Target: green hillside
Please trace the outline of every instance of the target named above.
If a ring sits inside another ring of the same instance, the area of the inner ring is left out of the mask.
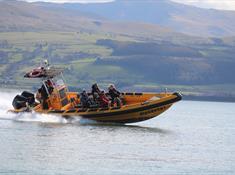
[[[216,97],[216,99],[235,100],[235,80],[233,76],[235,73],[235,37],[217,38],[212,38],[195,37],[175,32],[174,30],[151,24],[132,22],[114,22],[92,14],[64,8],[60,12],[52,3],[52,6],[30,3],[14,1],[0,1],[0,86],[3,88],[31,88],[37,85],[38,81],[30,81],[23,78],[24,73],[39,65],[43,59],[48,59],[51,63],[65,68],[65,77],[71,89],[90,88],[91,83],[98,82],[103,89],[110,83],[115,83],[118,88],[127,91],[164,91],[167,89],[171,91],[180,91],[190,98],[200,96],[211,99],[212,97]]]
[[[102,87],[106,87],[110,83],[114,83],[120,88],[124,90],[147,91],[164,91],[166,87],[169,90],[178,90],[183,92],[187,95],[198,95],[207,94],[211,96],[216,96],[231,97],[235,96],[233,89],[235,82],[233,78],[234,73],[235,60],[232,56],[234,52],[234,46],[227,39],[221,40],[219,45],[217,40],[213,39],[205,40],[206,45],[188,44],[179,45],[172,43],[168,43],[148,42],[138,38],[120,35],[110,35],[99,33],[58,32],[9,32],[7,33],[0,33],[0,66],[1,86],[15,88],[30,88],[36,85],[38,81],[30,81],[23,78],[24,73],[34,67],[39,66],[41,61],[46,58],[52,63],[65,68],[65,77],[69,85],[74,88],[89,88],[92,83],[99,82]]]

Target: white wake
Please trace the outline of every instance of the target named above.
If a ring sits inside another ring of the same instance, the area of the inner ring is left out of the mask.
[[[70,119],[66,119],[60,116],[44,114],[39,114],[34,112],[32,113],[27,113],[15,114],[7,111],[10,109],[13,109],[12,102],[13,98],[18,94],[20,94],[20,92],[14,91],[8,91],[10,92],[5,91],[1,91],[0,94],[0,120],[12,120],[16,121],[33,122],[52,123],[64,123],[62,124],[71,123],[79,123],[83,124],[85,122],[78,117]]]

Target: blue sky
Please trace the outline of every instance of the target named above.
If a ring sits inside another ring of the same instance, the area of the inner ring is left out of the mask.
[[[213,8],[218,9],[231,10],[235,10],[235,0],[171,0],[173,1],[190,5],[192,5],[204,8]],[[113,1],[111,0],[25,0],[31,2],[39,1],[54,2],[58,3],[71,2],[80,2],[84,3],[95,2],[102,2]],[[154,0],[156,1],[160,1],[162,0]],[[134,3],[135,0],[133,0]]]

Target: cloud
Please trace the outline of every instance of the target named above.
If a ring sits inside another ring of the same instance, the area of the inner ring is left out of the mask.
[[[95,2],[99,3],[106,2],[110,2],[114,0],[24,0],[30,2],[35,2],[39,1],[43,2],[41,1],[45,2],[60,3],[77,3],[75,2],[84,3],[90,3]]]
[[[173,1],[181,3],[195,6],[203,8],[209,8],[225,10],[235,10],[235,0],[171,0]]]
[[[203,8],[209,8],[227,10],[235,10],[235,0],[170,0],[172,1],[189,5],[191,5]],[[96,2],[100,3],[103,2],[107,2],[116,1],[114,0],[24,0],[30,2],[42,1],[46,2],[63,3],[72,3],[76,2],[83,3],[89,3]],[[128,1],[132,1],[134,4],[135,0],[125,0]],[[162,0],[149,0],[152,1],[164,1]],[[141,0],[138,0],[138,1],[142,1]],[[143,1],[145,1],[146,0],[142,0]]]

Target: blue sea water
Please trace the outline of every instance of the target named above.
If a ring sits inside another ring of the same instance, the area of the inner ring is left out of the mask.
[[[56,116],[51,116],[35,114],[29,114],[17,115],[6,113],[6,110],[11,107],[11,103],[14,93],[1,93],[0,108],[0,174],[39,175],[53,175],[57,174],[66,175],[75,174],[88,175],[92,174],[97,175],[118,175],[122,174],[129,175],[177,175],[196,175],[201,174],[212,175],[231,175],[235,174],[235,103],[207,102],[183,101],[176,104],[166,112],[158,117],[147,121],[130,125],[106,125],[97,123],[82,119],[66,120]]]

